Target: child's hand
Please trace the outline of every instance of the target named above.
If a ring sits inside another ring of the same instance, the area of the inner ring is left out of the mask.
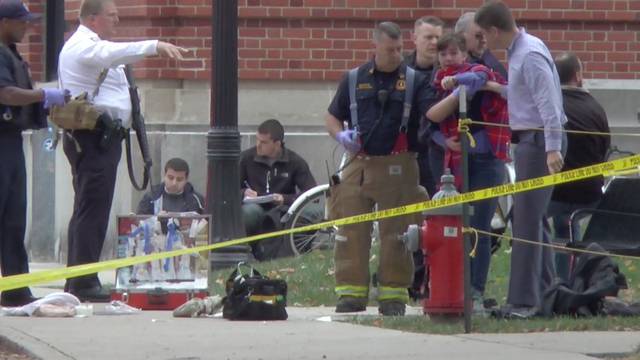
[[[451,90],[455,88],[458,84],[458,82],[455,76],[447,76],[442,79],[441,84],[442,88],[446,90]]]

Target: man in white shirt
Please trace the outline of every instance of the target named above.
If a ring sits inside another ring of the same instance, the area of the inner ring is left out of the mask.
[[[71,91],[72,97],[84,92],[94,95],[91,102],[107,117],[120,120],[125,128],[131,124],[131,101],[124,66],[150,56],[160,56],[180,60],[187,50],[162,41],[152,40],[133,42],[111,42],[118,20],[118,13],[114,0],[83,0],[80,9],[80,26],[65,44],[60,54],[59,62],[60,86]],[[71,133],[72,137],[64,137],[64,151],[71,165],[75,195],[73,213],[68,228],[68,266],[90,263],[99,261],[108,223],[116,179],[117,167],[121,157],[121,143],[119,138],[107,143],[101,141],[102,134],[100,130],[76,130]],[[75,295],[83,301],[109,301],[109,293],[103,290],[96,274],[66,280],[65,290]],[[108,70],[103,83],[99,85],[99,77],[104,69]]]

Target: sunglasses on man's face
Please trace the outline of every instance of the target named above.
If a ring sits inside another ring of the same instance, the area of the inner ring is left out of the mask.
[[[475,39],[480,40],[484,39],[484,36],[482,32],[479,32],[474,35]]]

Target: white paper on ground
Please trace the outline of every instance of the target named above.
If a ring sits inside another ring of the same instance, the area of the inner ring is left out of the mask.
[[[81,304],[78,298],[71,294],[63,292],[58,292],[54,293],[51,293],[40,299],[20,307],[8,308],[2,308],[2,315],[9,316],[33,316],[33,314],[40,306],[45,304],[54,306],[74,308]]]

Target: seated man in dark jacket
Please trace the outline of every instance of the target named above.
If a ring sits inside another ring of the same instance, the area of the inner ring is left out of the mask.
[[[307,162],[296,153],[284,147],[284,129],[280,122],[274,119],[269,119],[260,124],[256,136],[256,146],[243,151],[240,157],[240,177],[242,193],[244,198],[243,215],[247,236],[277,230],[280,226],[280,219],[299,194],[315,186],[316,182],[311,173]],[[281,244],[282,238],[265,240],[252,244],[254,256],[259,260],[265,260],[283,255],[287,255],[285,246]],[[259,201],[261,196],[272,195],[261,199],[268,202]]]
[[[180,158],[172,158],[166,164],[164,170],[165,172],[163,182],[152,187],[144,196],[140,202],[136,214],[155,215],[170,212],[196,212],[202,214],[204,207],[204,200],[203,196],[195,191],[192,185],[188,181],[189,171],[189,167],[186,161]]]
[[[578,57],[572,53],[564,53],[555,58],[555,62],[562,87],[563,105],[568,121],[564,128],[570,130],[587,131],[605,133],[610,132],[606,113],[604,109],[590,93],[583,88],[582,65]],[[553,192],[547,215],[553,218],[556,242],[563,242],[570,237],[569,220],[573,211],[582,208],[595,208],[601,199],[604,179],[601,175],[583,180],[555,186]],[[569,134],[568,138],[568,147],[562,172],[606,161],[606,155],[610,145],[610,137],[601,135]],[[568,254],[556,252],[556,261],[557,275],[569,281],[569,269]],[[579,231],[577,225],[572,231]]]

